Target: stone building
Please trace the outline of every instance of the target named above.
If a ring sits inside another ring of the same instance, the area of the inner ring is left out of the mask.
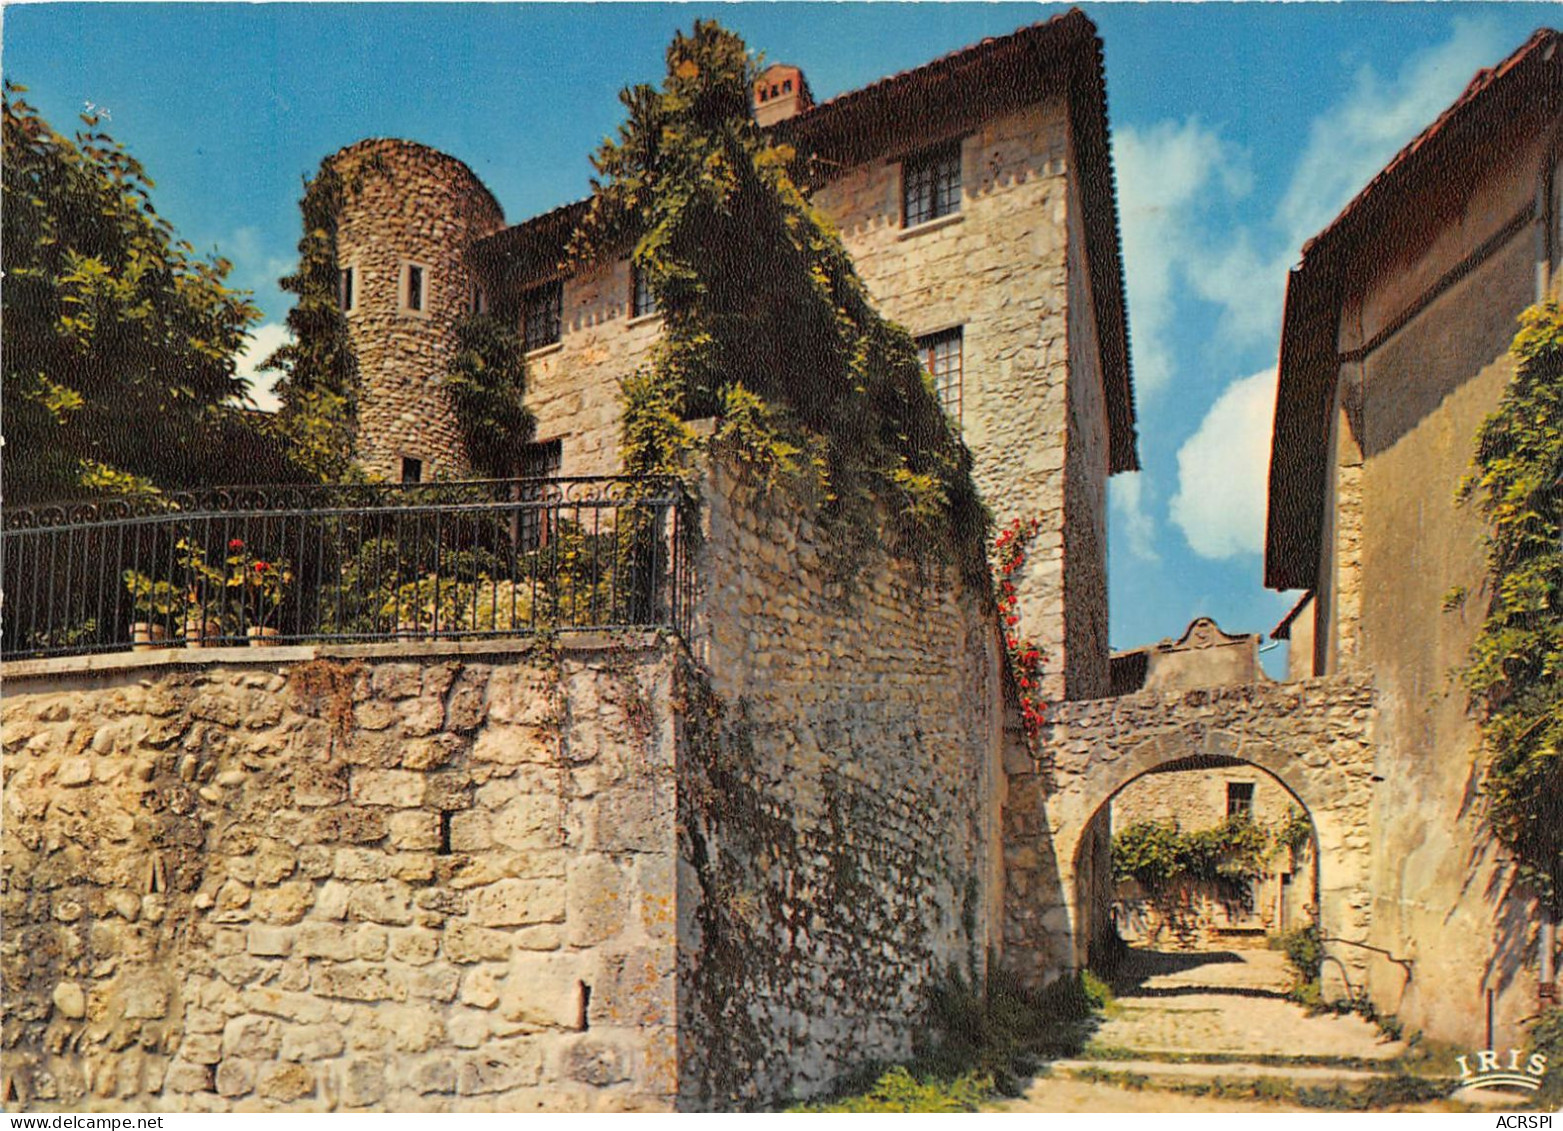
[[[1099,45],[1089,19],[1074,11],[815,105],[801,70],[776,64],[760,78],[755,113],[799,153],[803,166],[827,170],[811,187],[813,202],[833,221],[880,311],[915,335],[948,413],[973,451],[977,483],[999,523],[1036,518],[1042,522],[1021,587],[1023,628],[1049,652],[1048,694],[1055,699],[1107,694],[1106,478],[1137,466],[1121,266]],[[467,462],[439,385],[453,351],[453,327],[466,310],[485,307],[516,321],[526,339],[527,405],[536,417],[536,439],[516,460],[522,474],[602,475],[618,471],[618,382],[645,360],[661,324],[626,257],[569,274],[561,265],[584,200],[503,228],[498,207],[463,163],[412,143],[379,139],[350,146],[330,160],[359,188],[348,193],[338,243],[348,321],[361,372],[360,457],[365,466],[390,479],[465,471]]]
[[[1455,499],[1478,429],[1513,373],[1507,351],[1521,310],[1558,289],[1563,68],[1558,32],[1542,30],[1502,63],[1478,73],[1458,100],[1392,160],[1331,224],[1307,244],[1287,290],[1269,490],[1266,583],[1274,589],[1307,591],[1274,634],[1291,640],[1290,678],[1359,677],[1373,681],[1381,717],[1372,755],[1372,923],[1367,936],[1369,991],[1380,1012],[1397,1014],[1409,1028],[1454,1040],[1515,1043],[1518,1022],[1536,1012],[1540,938],[1555,937],[1481,828],[1478,789],[1482,763],[1476,726],[1457,677],[1482,619],[1479,600],[1446,610],[1445,595],[1459,585],[1479,595],[1486,571],[1482,519]]]
[[[398,614],[368,643],[303,629],[263,652],[167,634],[173,648],[7,659],[1,968],[6,993],[0,1103],[30,1107],[175,1110],[472,1110],[734,1108],[820,1095],[854,1067],[911,1056],[933,984],[954,968],[975,979],[1010,949],[1005,767],[1026,764],[989,594],[881,554],[842,593],[811,517],[714,460],[700,467],[698,547],[679,566],[680,616],[657,631],[445,638]],[[944,406],[975,452],[979,485],[998,518],[1038,522],[1022,588],[1025,630],[1048,650],[1050,697],[1107,694],[1105,478],[1137,464],[1100,40],[1075,11],[817,105],[796,68],[768,69],[759,114],[829,174],[811,191],[838,226],[876,302],[921,342]],[[566,276],[558,266],[580,204],[513,226],[465,165],[412,142],[370,139],[332,157],[347,192],[338,234],[340,298],[361,372],[359,455],[382,478],[420,481],[469,470],[440,382],[465,313],[489,308],[523,327],[537,442],[517,460],[526,475],[604,475],[617,471],[618,380],[643,360],[660,327],[622,259]],[[1058,946],[1025,961],[1038,983],[1071,970],[1075,956]],[[435,496],[373,487],[337,498],[339,513],[392,500]],[[1065,897],[1033,881],[1024,902],[1054,908]],[[322,584],[358,575],[332,565]]]
[[[1301,899],[1275,895],[1277,927],[1301,910],[1321,926],[1327,997],[1361,996],[1434,1037],[1512,1042],[1535,1000],[1535,911],[1477,831],[1474,730],[1446,671],[1463,658],[1475,618],[1441,610],[1443,592],[1481,581],[1480,528],[1451,502],[1474,429],[1501,389],[1513,314],[1550,286],[1559,255],[1558,142],[1563,65],[1547,32],[1477,82],[1310,246],[1288,289],[1272,479],[1267,582],[1310,592],[1281,628],[1293,641],[1291,681],[1264,679],[1255,639],[1197,620],[1181,638],[1110,658],[1106,633],[1106,478],[1137,463],[1100,40],[1074,11],[818,104],[797,67],[767,69],[755,112],[827,174],[811,185],[881,309],[918,337],[943,404],[974,452],[978,484],[998,520],[1038,523],[1020,584],[1022,631],[1047,650],[1047,723],[1034,746],[1022,737],[990,595],[882,554],[865,563],[854,593],[835,585],[815,522],[717,459],[698,467],[699,545],[677,564],[677,616],[607,632],[445,634],[392,617],[389,632],[296,631],[280,648],[61,649],[49,658],[5,658],[0,1104],[58,1109],[472,1111],[742,1108],[819,1095],[866,1062],[909,1057],[932,985],[953,967],[977,979],[996,961],[1035,987],[1091,964],[1113,940],[1112,824],[1166,811],[1168,785],[1211,812],[1299,806],[1313,829]],[[646,358],[660,324],[623,258],[566,274],[559,265],[581,203],[506,227],[498,204],[462,163],[411,142],[371,139],[332,157],[349,189],[338,235],[341,302],[361,369],[359,455],[386,480],[461,475],[468,462],[439,386],[465,313],[490,309],[523,327],[536,440],[516,461],[527,476],[604,475],[617,471],[618,380]],[[6,538],[76,526],[64,507]],[[290,493],[292,529],[312,518]]]

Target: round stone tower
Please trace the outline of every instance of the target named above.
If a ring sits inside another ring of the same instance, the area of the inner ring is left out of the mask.
[[[344,308],[359,367],[358,460],[366,470],[392,480],[467,473],[469,467],[455,416],[440,386],[456,350],[456,325],[485,299],[466,253],[474,242],[504,227],[502,209],[489,191],[464,163],[421,144],[395,139],[369,139],[343,149],[328,160],[344,180],[344,201],[338,228],[339,300]]]

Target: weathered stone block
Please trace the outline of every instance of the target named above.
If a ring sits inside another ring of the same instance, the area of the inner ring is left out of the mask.
[[[384,968],[353,963],[345,964],[322,964],[313,971],[311,979],[311,990],[321,996],[360,1001],[382,1001],[392,999],[392,988]]]
[[[249,1061],[225,1058],[217,1067],[215,1075],[215,1086],[219,1095],[230,1098],[246,1095],[254,1089],[256,1064]]]
[[[458,920],[448,924],[443,933],[443,946],[446,957],[456,963],[470,963],[507,959],[512,951],[511,935]]]
[[[354,957],[357,927],[340,922],[321,922],[313,920],[299,925],[294,944],[296,953],[302,957],[331,959],[344,962]]]
[[[400,884],[389,882],[384,884],[369,885],[352,890],[347,899],[347,913],[349,918],[391,925],[405,926],[412,921],[410,892]]]
[[[575,954],[527,953],[514,954],[501,992],[500,1012],[507,1020],[545,1027],[576,1029],[581,1027],[583,1019],[585,961]]]
[[[472,758],[478,762],[488,762],[502,765],[549,764],[556,759],[557,739],[547,728],[539,726],[513,725],[491,725],[477,737],[472,749]]]
[[[524,1043],[512,1041],[500,1045],[492,1044],[482,1051],[462,1057],[457,1061],[457,1093],[464,1095],[475,1095],[504,1092],[538,1083],[541,1072],[541,1054],[537,1049]]]
[[[592,854],[571,863],[567,875],[567,938],[574,946],[589,947],[612,937],[624,927],[628,919],[628,901],[623,871],[610,857]]]
[[[357,805],[408,808],[419,806],[424,800],[424,778],[421,774],[404,770],[388,770],[356,768],[352,771],[350,792],[353,803]]]
[[[456,1091],[456,1067],[446,1057],[422,1062],[414,1066],[408,1075],[408,1082],[411,1088],[420,1095],[439,1094],[448,1094]]]
[[[52,999],[54,1006],[61,1016],[70,1019],[79,1019],[85,1016],[87,1002],[85,992],[79,984],[72,982],[60,982],[53,988]]]
[[[222,1046],[225,1057],[236,1057],[260,1060],[274,1057],[279,1049],[281,1040],[281,1025],[273,1018],[251,1014],[234,1018],[227,1023],[223,1033]]]
[[[567,1039],[560,1057],[560,1074],[568,1078],[597,1087],[604,1087],[632,1079],[634,1062],[633,1052],[619,1041],[596,1035],[585,1035]]]
[[[379,1057],[349,1060],[342,1078],[342,1103],[349,1107],[367,1107],[381,1103],[386,1096],[386,1065]]]
[[[274,1063],[261,1066],[258,1076],[256,1090],[262,1098],[282,1103],[291,1103],[314,1093],[315,1085],[314,1075],[305,1065],[294,1063]]]
[[[168,1067],[164,1077],[163,1086],[166,1091],[177,1094],[186,1094],[213,1090],[215,1086],[212,1067],[205,1063],[193,1063],[186,1061],[176,1061]]]
[[[538,923],[562,921],[565,917],[565,884],[554,880],[503,879],[473,892],[472,921],[481,926],[519,926]]]
[[[430,811],[400,811],[390,815],[387,823],[389,843],[395,848],[406,851],[434,850],[440,846],[440,814]]]
[[[246,948],[251,955],[266,957],[285,957],[290,953],[293,943],[294,931],[288,928],[253,925],[248,928]]]
[[[345,1043],[341,1027],[330,1024],[288,1026],[282,1033],[279,1055],[283,1061],[313,1061],[329,1059],[338,1056],[344,1051]]]

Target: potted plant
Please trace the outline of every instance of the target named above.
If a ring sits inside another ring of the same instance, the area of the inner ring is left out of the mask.
[[[180,603],[180,592],[172,582],[154,579],[136,569],[124,570],[123,581],[130,595],[133,610],[141,617],[132,624],[133,651],[145,651],[159,647],[167,636],[167,620]]]
[[[242,588],[241,607],[246,623],[246,632],[251,646],[273,645],[281,630],[275,624],[294,577],[290,565],[285,559],[266,559],[251,555],[242,541],[236,539],[229,544],[230,554],[227,561],[231,569],[226,578],[226,586]]]
[[[186,592],[183,636],[186,647],[215,647],[226,634],[223,619],[213,608],[220,605],[225,575],[223,570],[208,563],[203,547],[182,538],[176,545],[177,559],[186,572],[188,587]],[[242,542],[236,539],[229,546],[242,548]]]

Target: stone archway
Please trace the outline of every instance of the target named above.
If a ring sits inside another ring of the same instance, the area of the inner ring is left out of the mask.
[[[1181,764],[1250,763],[1278,779],[1312,817],[1317,847],[1320,920],[1327,940],[1326,993],[1338,997],[1363,984],[1367,952],[1353,943],[1365,942],[1370,920],[1370,826],[1372,802],[1374,693],[1369,685],[1336,677],[1295,684],[1253,684],[1168,693],[1145,690],[1122,698],[1061,704],[1054,711],[1041,762],[1022,769],[1011,759],[1010,792],[1005,814],[1006,862],[1006,958],[1027,979],[1037,983],[1084,965],[1092,925],[1086,881],[1103,846],[1087,842],[1095,815],[1127,783],[1158,768]]]

